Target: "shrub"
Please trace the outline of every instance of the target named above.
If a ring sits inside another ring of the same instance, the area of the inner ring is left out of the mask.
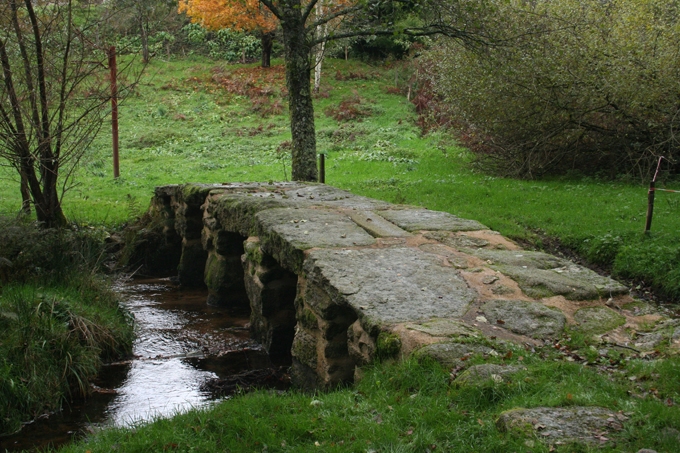
[[[679,1],[655,0],[641,2],[630,0],[603,2],[599,0],[540,0],[533,2],[491,0],[492,7],[478,19],[491,34],[492,46],[467,48],[452,43],[430,53],[427,66],[435,95],[446,103],[463,142],[472,149],[487,167],[512,176],[533,177],[572,170],[603,172],[612,177],[621,172],[647,177],[658,156],[678,157],[678,142],[674,133],[680,125],[680,61],[676,56],[680,43],[680,17],[677,13]]]
[[[324,112],[326,116],[334,118],[337,122],[356,121],[354,120],[361,121],[361,119],[372,115],[373,111],[372,107],[362,98],[355,92],[353,95],[343,98],[337,106],[329,106]]]

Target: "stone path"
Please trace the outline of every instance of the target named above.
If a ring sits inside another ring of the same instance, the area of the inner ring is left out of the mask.
[[[642,350],[654,348],[661,340],[680,345],[680,333],[665,325],[661,316],[631,298],[625,286],[570,261],[543,253],[523,250],[515,243],[475,221],[417,207],[391,204],[363,197],[322,184],[274,183],[233,184],[157,187],[151,210],[156,225],[164,231],[165,247],[182,247],[178,265],[180,282],[188,285],[206,283],[210,293],[208,303],[223,305],[250,303],[252,332],[271,354],[291,354],[293,380],[310,388],[325,388],[353,380],[356,367],[388,355],[426,354],[447,363],[479,346],[459,344],[460,337],[483,336],[530,345],[559,337],[567,326],[601,337],[603,342]]]

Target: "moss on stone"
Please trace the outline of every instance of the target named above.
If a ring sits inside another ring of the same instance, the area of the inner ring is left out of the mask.
[[[318,321],[316,315],[309,309],[304,307],[298,317],[298,322],[304,327],[308,329],[318,329]]]
[[[574,318],[578,324],[579,330],[592,334],[600,334],[605,333],[625,324],[627,318],[606,307],[587,307],[579,310],[575,313]]]
[[[401,348],[401,340],[398,335],[391,333],[386,332],[382,332],[378,335],[376,353],[379,358],[391,358],[396,356],[400,352]]]
[[[206,286],[210,289],[216,290],[223,285],[226,274],[226,269],[225,262],[221,260],[214,254],[209,254],[206,264],[204,277]]]

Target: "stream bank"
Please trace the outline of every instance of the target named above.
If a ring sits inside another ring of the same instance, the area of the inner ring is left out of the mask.
[[[206,305],[207,290],[181,288],[169,279],[145,279],[117,283],[113,289],[122,295],[123,305],[135,316],[137,337],[133,347],[133,355],[130,359],[105,365],[96,380],[92,396],[85,401],[75,402],[61,412],[26,425],[17,435],[0,438],[0,450],[16,451],[64,444],[74,439],[106,427],[134,426],[161,417],[168,417],[192,408],[205,407],[219,400],[220,380],[244,372],[273,368],[267,353],[249,336],[249,311],[247,307],[226,309]]]

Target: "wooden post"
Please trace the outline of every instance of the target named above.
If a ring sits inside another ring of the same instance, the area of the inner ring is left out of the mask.
[[[319,178],[319,182],[325,184],[325,154],[320,154],[320,167]]]
[[[111,46],[109,50],[109,63],[111,83],[112,125],[113,158],[113,172],[116,179],[120,176],[119,165],[119,146],[118,123],[117,86],[117,75],[116,52],[115,46]]]
[[[653,179],[650,183],[648,194],[648,205],[646,221],[645,229],[645,233],[648,233],[651,227],[653,213],[655,193],[655,182]]]

